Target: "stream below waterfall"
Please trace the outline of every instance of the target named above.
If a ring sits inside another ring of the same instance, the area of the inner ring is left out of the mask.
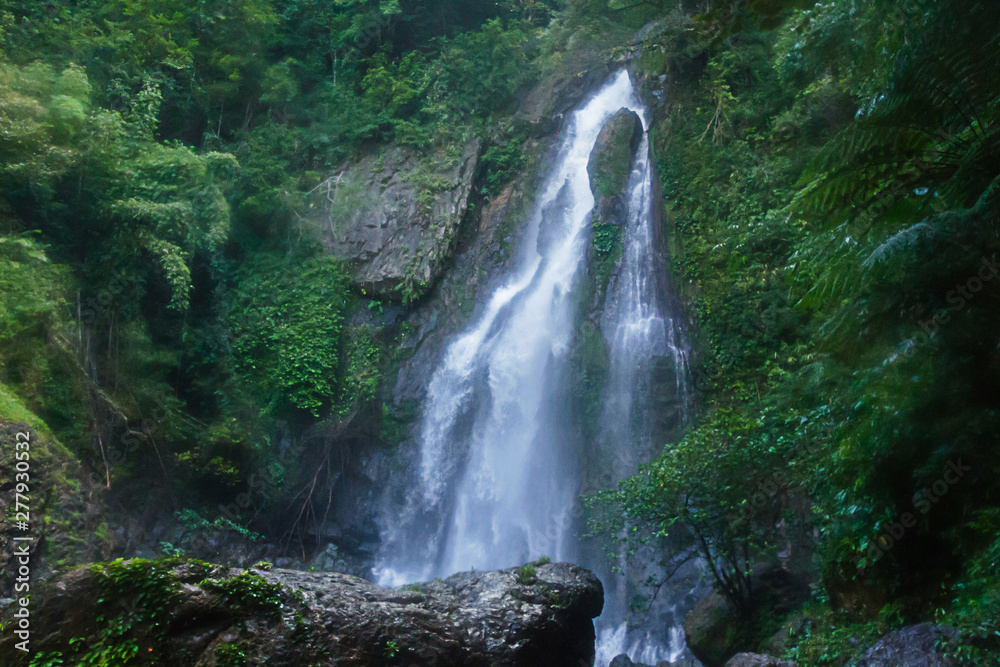
[[[626,71],[621,71],[589,98],[568,119],[556,157],[542,185],[525,228],[514,268],[493,290],[465,330],[450,341],[429,383],[419,428],[419,466],[404,508],[383,521],[386,530],[374,575],[382,585],[400,585],[465,571],[512,567],[542,557],[577,562],[597,572],[605,585],[605,611],[597,621],[597,665],[604,667],[619,652],[649,664],[677,659],[686,651],[676,601],[662,591],[646,627],[626,623],[637,582],[656,573],[656,564],[617,563],[627,574],[614,574],[600,550],[578,537],[586,532],[579,500],[581,477],[579,430],[573,426],[574,398],[566,384],[580,303],[579,290],[586,265],[595,199],[586,167],[604,123],[623,107],[640,115],[644,131],[627,185],[628,214],[619,266],[611,280],[599,326],[607,347],[608,365],[600,418],[599,451],[609,452],[609,461],[587,461],[625,477],[656,452],[652,392],[658,370],[670,365],[667,375],[675,404],[688,405],[687,351],[659,247],[646,112]]]

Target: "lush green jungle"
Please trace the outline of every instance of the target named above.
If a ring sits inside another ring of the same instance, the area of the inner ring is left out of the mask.
[[[490,203],[531,161],[528,125],[515,114],[525,91],[554,71],[572,70],[583,47],[668,86],[665,100],[653,109],[651,142],[664,202],[663,232],[671,274],[690,322],[697,417],[683,435],[621,484],[590,496],[591,526],[617,552],[661,544],[665,561],[701,556],[717,589],[744,619],[739,641],[744,650],[764,650],[775,631],[785,628],[784,657],[805,665],[842,665],[889,630],[929,620],[958,628],[955,664],[996,665],[1000,654],[1000,4],[991,0],[335,0],[0,0],[0,422],[28,424],[40,437],[33,460],[52,462],[39,482],[36,519],[52,569],[128,554],[112,549],[114,518],[165,506],[193,532],[207,526],[294,545],[306,532],[318,469],[332,475],[371,442],[391,453],[413,416],[388,407],[384,387],[405,354],[406,313],[426,300],[434,284],[414,277],[396,295],[373,295],[327,252],[307,211],[315,189],[343,164],[388,143],[428,156],[478,136],[481,146],[469,215]],[[767,613],[751,579],[755,563],[790,549],[791,534],[810,544],[811,599],[794,609]],[[250,485],[253,498],[237,518],[219,511]],[[185,544],[163,543],[163,555],[183,554]],[[95,493],[109,509],[91,511]],[[653,20],[661,29],[635,37]]]

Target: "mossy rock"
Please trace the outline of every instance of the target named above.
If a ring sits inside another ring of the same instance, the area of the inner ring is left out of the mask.
[[[732,609],[721,594],[714,592],[697,602],[685,618],[684,625],[686,642],[695,657],[708,667],[720,667],[740,649],[748,644],[748,634],[745,622]]]
[[[131,559],[81,566],[33,588],[31,606],[32,629],[31,650],[56,664],[189,666],[249,664],[288,667],[303,665],[451,665],[461,667],[536,665],[571,667],[594,662],[594,619],[603,609],[603,587],[595,575],[575,565],[540,560],[524,567],[490,572],[469,572],[403,589],[386,589],[351,575],[273,569],[238,570],[180,557],[155,560]],[[12,630],[13,609],[0,611],[0,665],[14,664],[21,659]]]
[[[598,199],[605,199],[624,195],[636,151],[641,141],[643,129],[639,116],[634,112],[623,108],[614,114],[604,125],[599,135],[588,164],[588,170],[592,190]]]

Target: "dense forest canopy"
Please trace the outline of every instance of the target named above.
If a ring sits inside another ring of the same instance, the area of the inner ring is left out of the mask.
[[[303,215],[311,191],[344,164],[389,143],[429,155],[477,136],[482,143],[474,201],[485,204],[523,168],[529,127],[513,113],[528,90],[551,71],[574,70],[579,53],[596,51],[668,86],[668,100],[656,107],[651,139],[666,208],[665,227],[672,272],[692,321],[698,420],[685,436],[619,486],[590,497],[593,529],[627,552],[638,541],[662,546],[667,562],[699,555],[732,605],[749,614],[757,603],[749,583],[755,564],[787,548],[791,527],[809,537],[817,584],[788,655],[810,665],[843,664],[858,637],[870,638],[904,623],[935,619],[957,626],[966,642],[959,657],[971,664],[993,664],[1000,649],[1000,455],[996,437],[1000,424],[1000,4],[989,0],[717,0],[0,0],[0,418],[30,413],[95,474],[123,508],[158,502],[210,518],[260,470],[279,470],[238,529],[292,538],[312,471],[348,459],[359,440],[397,444],[406,418],[385,406],[383,385],[400,361],[408,328],[382,310],[416,308],[434,285],[415,285],[399,303],[384,304],[350,282],[345,267],[329,255]],[[314,444],[316,432],[325,436],[297,459],[281,458],[285,438]],[[758,618],[748,643],[770,636],[785,618]],[[914,520],[902,537],[893,535],[908,513]]]

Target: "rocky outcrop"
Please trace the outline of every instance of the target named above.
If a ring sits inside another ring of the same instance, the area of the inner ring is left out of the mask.
[[[769,655],[748,653],[739,653],[732,658],[726,663],[726,667],[797,667],[797,663],[780,659]]]
[[[565,53],[563,65],[549,72],[520,100],[515,119],[529,123],[535,138],[547,136],[559,130],[567,114],[606,80],[611,71],[605,56],[600,50],[578,45],[571,52]]]
[[[97,655],[128,655],[130,663],[188,667],[222,664],[267,664],[273,667],[285,665],[349,665],[532,666],[575,667],[594,664],[594,629],[592,621],[603,609],[603,588],[591,572],[570,564],[536,564],[531,568],[466,573],[400,589],[384,589],[350,575],[258,568],[242,571],[185,559],[146,560],[136,559],[75,568],[40,587],[31,602],[32,652],[58,652],[66,664],[78,664]],[[0,638],[0,664],[15,664],[17,653],[11,632]],[[12,606],[3,615],[10,622]]]
[[[959,632],[954,628],[930,623],[924,623],[919,625],[909,626],[888,634],[883,637],[865,653],[864,657],[855,663],[854,667],[947,667],[957,664],[942,651],[941,646],[946,643],[957,641]]]
[[[390,299],[420,296],[440,275],[466,211],[478,162],[479,140],[473,139],[458,147],[451,147],[431,156],[422,156],[404,147],[391,146],[366,156],[332,176],[312,192],[307,215],[317,224],[325,245],[334,256],[347,262],[355,284],[371,296]]]
[[[635,112],[622,108],[606,122],[599,135],[588,164],[591,187],[596,199],[594,214],[595,223],[623,224],[627,216],[626,186],[636,152],[642,138],[643,130],[641,119]]]

